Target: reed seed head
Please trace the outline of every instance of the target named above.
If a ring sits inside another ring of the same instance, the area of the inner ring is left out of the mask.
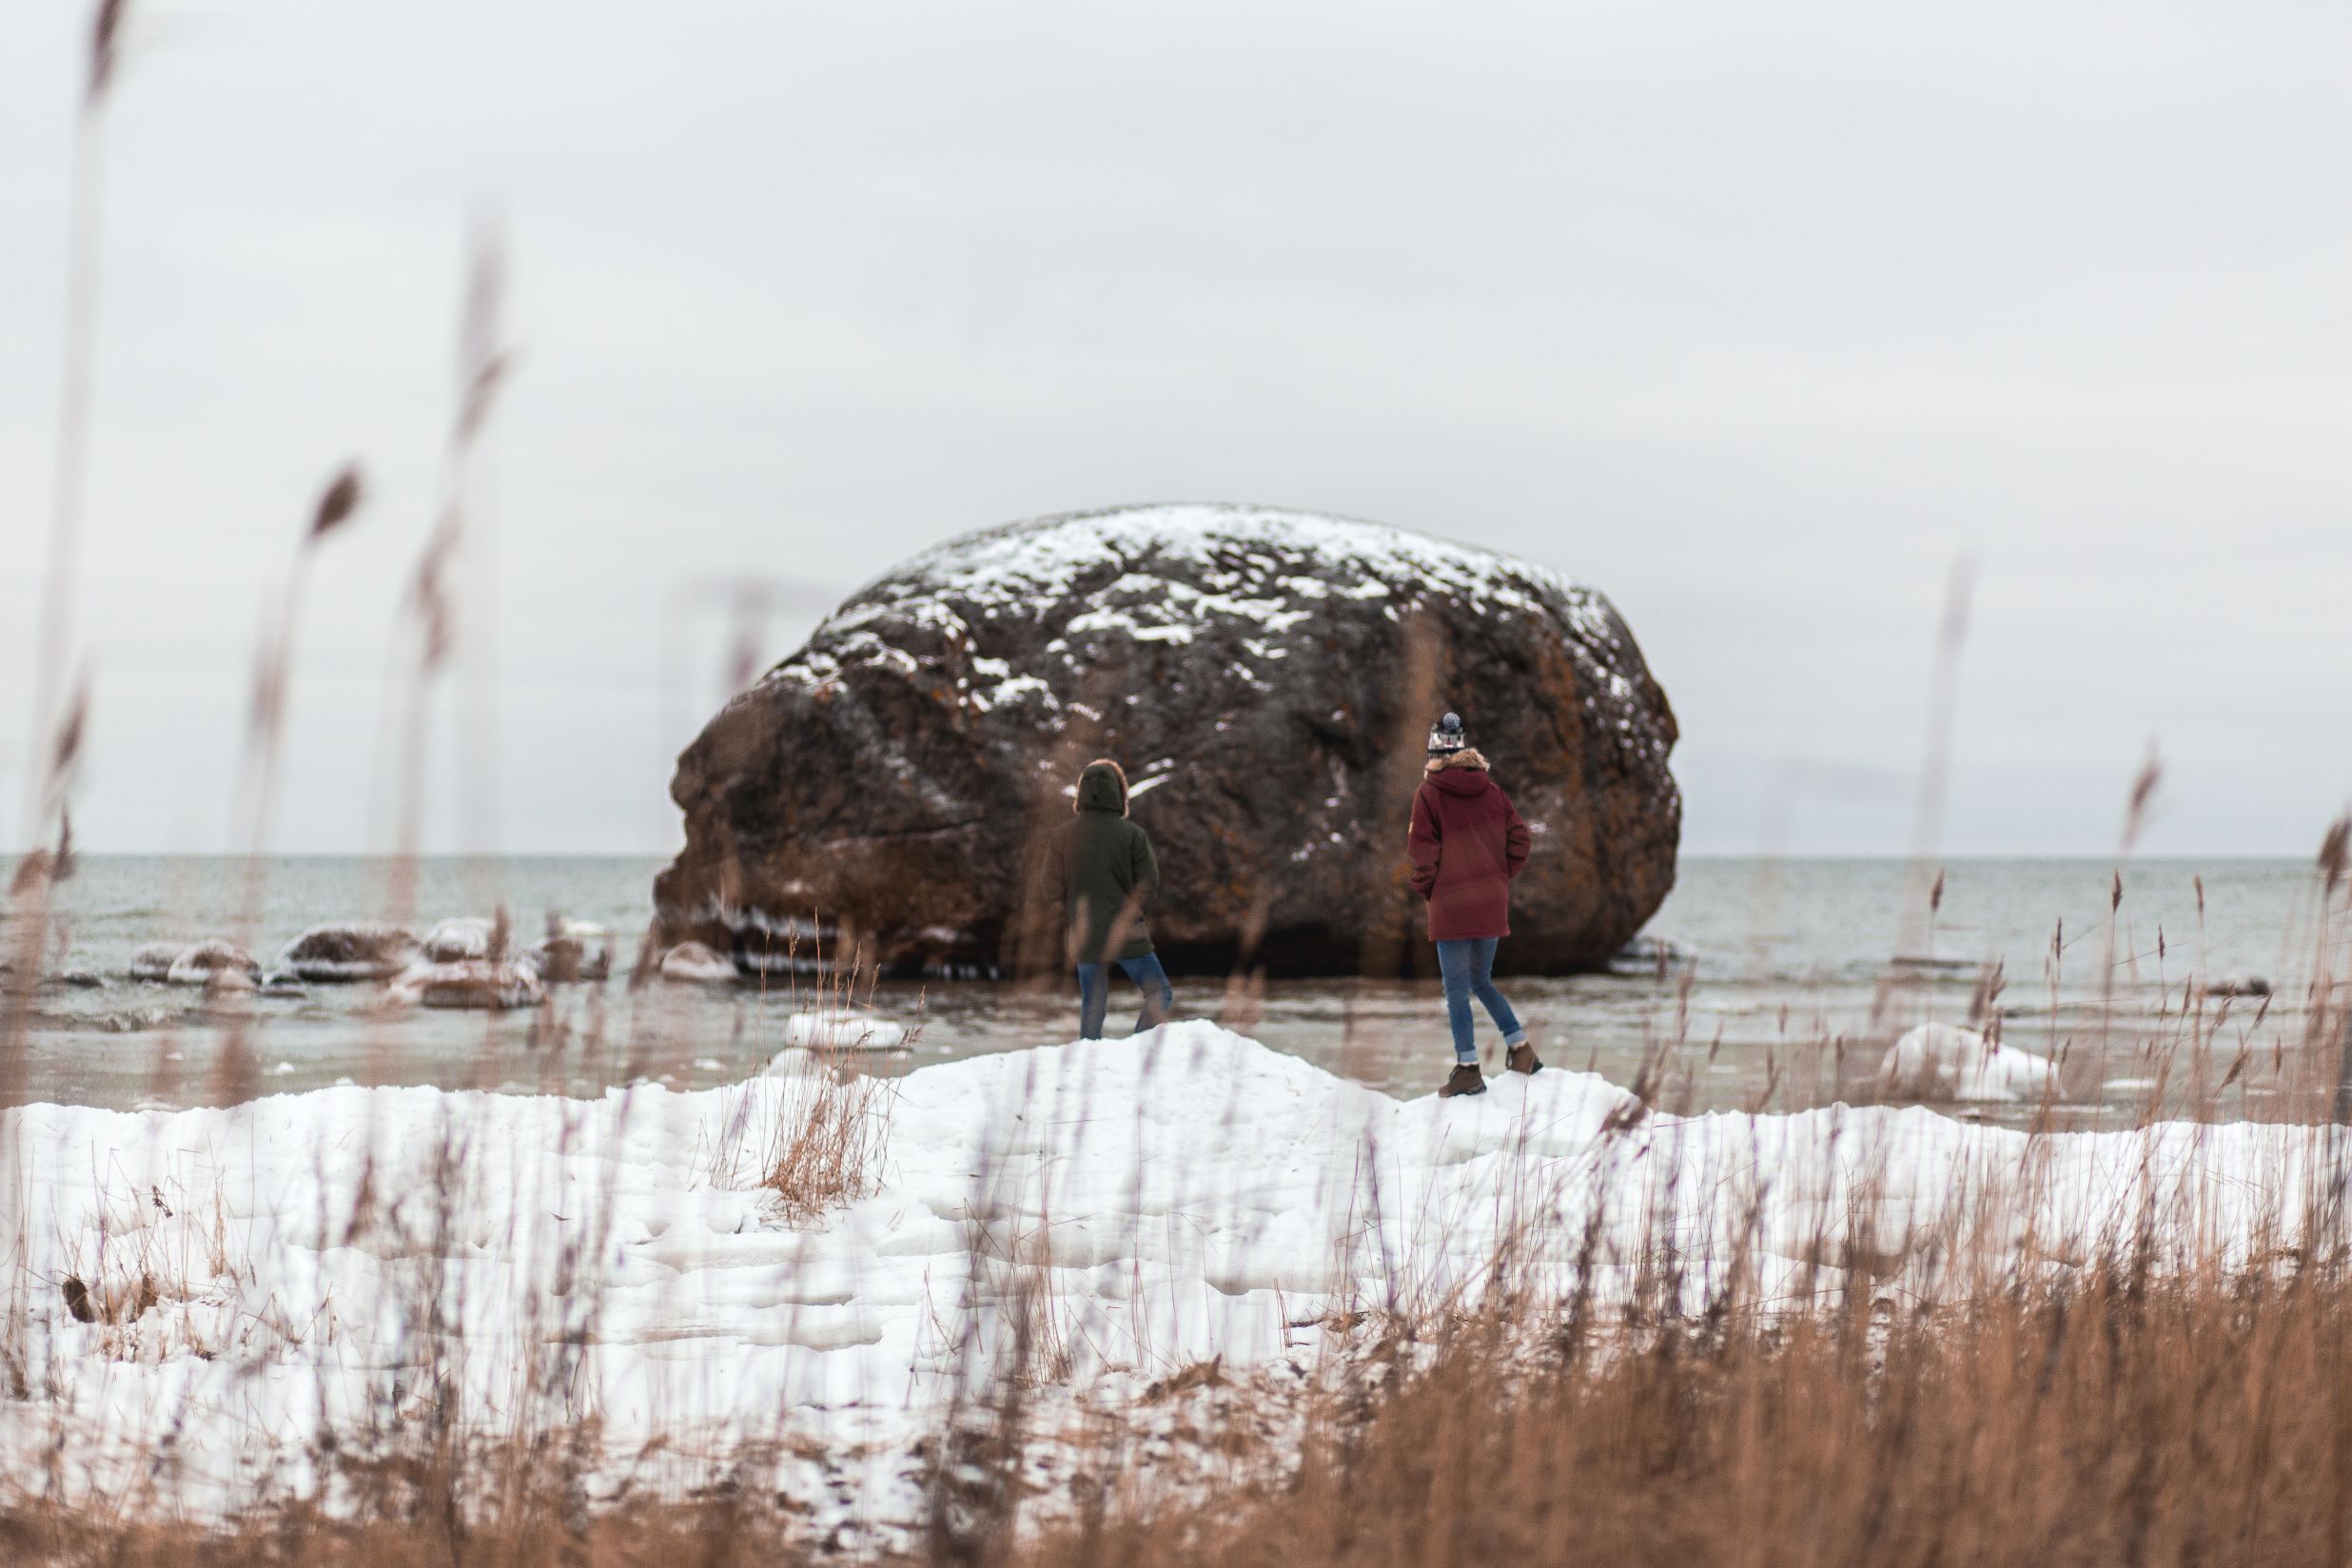
[[[119,61],[122,25],[128,8],[128,0],[99,0],[92,22],[88,81],[86,100],[93,105],[105,97],[112,83]]]
[[[355,461],[346,464],[328,484],[319,499],[305,542],[314,543],[350,519],[363,499],[364,491],[359,465]]]

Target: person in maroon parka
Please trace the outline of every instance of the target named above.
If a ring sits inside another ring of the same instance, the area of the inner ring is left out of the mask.
[[[1468,746],[1460,716],[1448,712],[1430,734],[1425,775],[1414,797],[1409,835],[1413,889],[1428,903],[1430,934],[1437,947],[1457,1063],[1440,1096],[1480,1095],[1486,1089],[1477,1058],[1471,998],[1475,994],[1504,1036],[1509,1070],[1531,1075],[1542,1068],[1516,1015],[1491,978],[1499,940],[1508,934],[1509,884],[1524,868],[1533,848],[1530,830],[1491,776],[1482,755]]]

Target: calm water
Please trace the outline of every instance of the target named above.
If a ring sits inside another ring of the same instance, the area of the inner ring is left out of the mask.
[[[1547,1059],[1633,1083],[1648,1060],[1665,1104],[1697,1109],[1867,1097],[1880,1052],[1898,1029],[1928,1018],[1967,1021],[1988,963],[2001,964],[2005,987],[1991,1001],[2009,1043],[2069,1055],[2068,1115],[2088,1123],[2128,1116],[2159,1068],[2139,1047],[2182,1033],[2171,1018],[2191,975],[2264,976],[2277,994],[2236,1002],[2227,1036],[2264,1045],[2225,1109],[2256,1112],[2301,1038],[2317,930],[2316,891],[2303,862],[2140,862],[2123,872],[2124,897],[2110,919],[2114,871],[2107,862],[1965,861],[1950,864],[1931,922],[1928,887],[1900,861],[1691,859],[1647,935],[1673,945],[1667,961],[1628,962],[1617,974],[1506,983]],[[84,968],[107,981],[101,989],[43,988],[29,1049],[29,1098],[118,1106],[208,1104],[244,1092],[295,1090],[347,1081],[591,1093],[640,1078],[690,1088],[736,1080],[778,1050],[795,997],[724,988],[612,983],[559,987],[544,1010],[503,1014],[383,1010],[378,987],[325,986],[215,1010],[191,990],[127,980],[128,957],[143,943],[234,934],[243,865],[202,858],[89,857],[65,888],[55,969]],[[1259,991],[1195,978],[1179,986],[1181,1013],[1219,1017],[1283,1049],[1398,1094],[1423,1093],[1441,1080],[1451,1058],[1435,986],[1356,981],[1271,983]],[[526,933],[547,910],[607,926],[624,971],[647,921],[655,859],[568,857],[428,861],[417,870],[414,926],[505,905]],[[911,1049],[873,1061],[876,1070],[1066,1039],[1075,1032],[1074,996],[989,984],[880,987],[876,1009],[921,1028]],[[390,893],[382,862],[305,856],[272,863],[253,950],[264,958],[310,923],[382,915]]]

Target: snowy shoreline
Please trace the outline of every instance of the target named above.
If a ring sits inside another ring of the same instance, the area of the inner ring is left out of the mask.
[[[2162,1266],[2256,1264],[2295,1244],[2337,1147],[2328,1129],[2264,1124],[2163,1124],[2142,1132],[2030,1134],[1963,1123],[1918,1106],[1671,1119],[1584,1072],[1501,1078],[1478,1101],[1399,1101],[1201,1022],[1146,1039],[1041,1048],[926,1067],[888,1085],[866,1113],[889,1123],[873,1192],[795,1229],[757,1181],[757,1152],[812,1091],[806,1054],[736,1088],[679,1093],[649,1085],[590,1100],[416,1088],[330,1088],[216,1109],[132,1112],[32,1105],[0,1119],[26,1204],[10,1288],[23,1395],[6,1401],[0,1464],[21,1478],[54,1471],[68,1495],[120,1497],[140,1477],[170,1506],[208,1513],[316,1487],[316,1443],[431,1418],[488,1432],[594,1422],[612,1455],[691,1436],[717,1450],[794,1436],[838,1447],[852,1475],[828,1483],[863,1519],[911,1518],[915,1450],[962,1379],[1018,1374],[1097,1395],[1219,1357],[1229,1369],[1312,1362],[1336,1314],[1436,1311],[1476,1300],[1507,1258],[1511,1286],[1538,1307],[1584,1284],[1603,1310],[1643,1288],[1643,1269],[1671,1254],[1686,1306],[1731,1288],[1765,1309],[1836,1297],[1859,1266],[1872,1293],[1922,1299],[1970,1288],[1972,1268],[2071,1269],[2146,1236]],[[94,1323],[76,1321],[62,1284],[84,1281]]]

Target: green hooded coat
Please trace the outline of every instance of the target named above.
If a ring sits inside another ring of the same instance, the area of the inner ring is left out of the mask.
[[[1049,848],[1045,872],[1047,893],[1059,890],[1064,900],[1068,954],[1071,963],[1094,963],[1144,957],[1153,951],[1143,911],[1161,884],[1149,835],[1127,817],[1128,792],[1125,776],[1115,764],[1096,761],[1082,773],[1076,794],[1076,819],[1055,831]]]

